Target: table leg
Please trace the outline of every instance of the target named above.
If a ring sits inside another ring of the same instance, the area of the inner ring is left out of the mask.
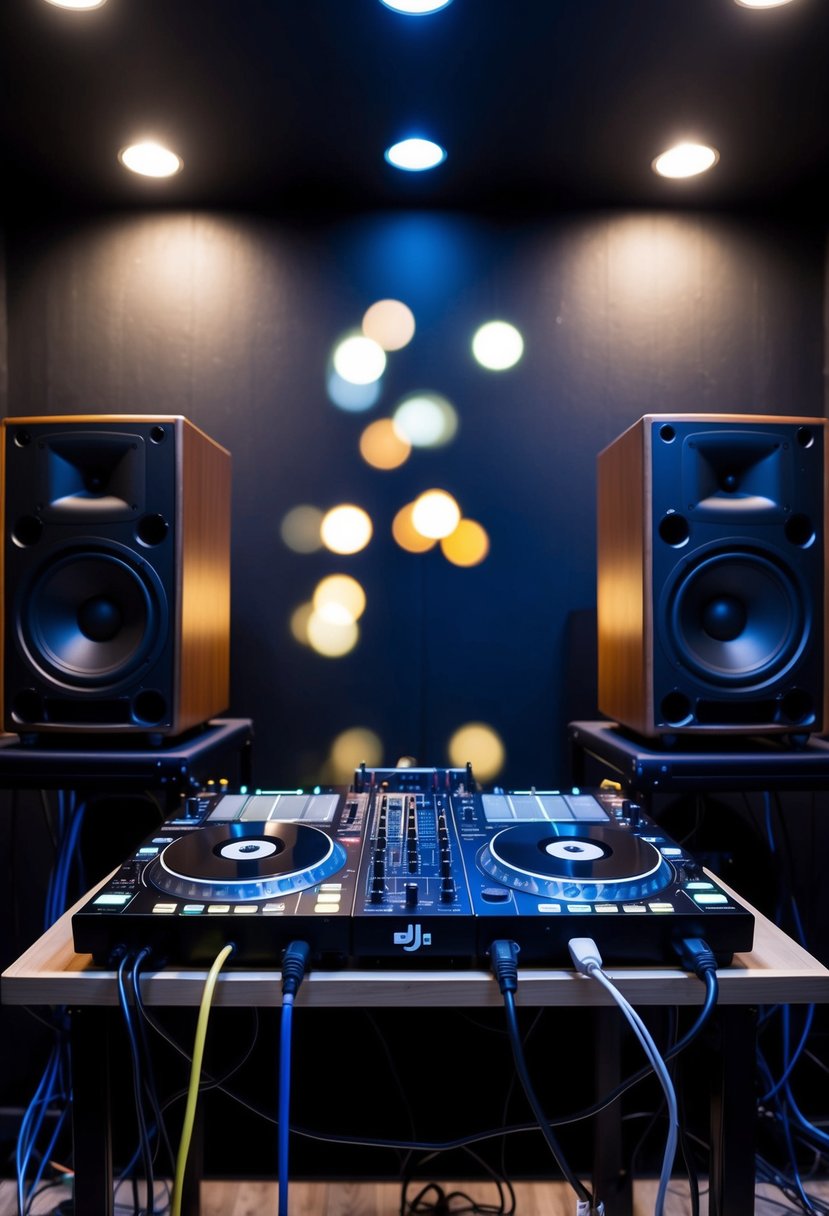
[[[604,1202],[606,1211],[611,1212],[616,1216],[632,1216],[633,1210],[632,1181],[625,1157],[622,1139],[622,1127],[619,1103],[615,1102],[597,1115],[594,1122],[593,1186],[594,1198]],[[595,1063],[596,1098],[601,1098],[613,1090],[621,1080],[621,1042],[622,1020],[616,1006],[593,1009],[596,1047]]]
[[[718,1037],[712,1063],[710,1099],[710,1187],[709,1216],[752,1216],[754,1208],[755,1174],[755,1132],[756,1106],[755,1083],[756,1053],[756,1009],[746,1006],[721,1006],[718,1012]]]
[[[74,1188],[74,1216],[113,1216],[113,1186],[110,1095],[110,1021],[112,1010],[102,1007],[86,1007],[70,1010],[70,1022]]]

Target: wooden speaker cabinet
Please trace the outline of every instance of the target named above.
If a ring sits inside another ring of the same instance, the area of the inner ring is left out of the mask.
[[[14,417],[2,423],[3,515],[2,588],[3,633],[2,718],[5,729],[22,735],[47,731],[126,732],[178,735],[227,709],[229,698],[230,558],[230,453],[180,415],[101,415]]]
[[[644,737],[685,732],[763,734],[767,732],[819,733],[829,726],[825,635],[826,575],[826,420],[820,418],[692,414],[644,416],[598,455],[597,577],[599,711]]]

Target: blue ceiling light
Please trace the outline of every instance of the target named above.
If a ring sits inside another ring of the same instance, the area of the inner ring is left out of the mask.
[[[384,5],[392,10],[410,15],[422,15],[435,12],[448,6],[451,0],[380,0]]]
[[[438,144],[422,138],[408,138],[393,145],[385,151],[385,159],[396,168],[414,172],[424,171],[435,167],[446,159],[446,151]]]

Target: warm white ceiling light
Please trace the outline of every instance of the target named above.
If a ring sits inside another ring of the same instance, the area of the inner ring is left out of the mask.
[[[432,13],[448,6],[451,0],[380,0],[387,7],[398,12],[414,15],[419,15]]]
[[[421,138],[410,138],[399,142],[388,148],[385,153],[385,159],[396,168],[411,171],[421,171],[430,169],[441,163],[446,157],[446,151],[439,145],[432,141]]]
[[[107,0],[47,0],[47,2],[55,6],[75,10],[89,10],[101,7]]]
[[[791,2],[791,0],[735,0],[739,5],[751,8],[769,8],[781,6]]]
[[[184,164],[179,156],[156,142],[147,140],[126,147],[119,152],[119,159],[126,168],[141,175],[158,178],[169,177],[180,171]]]
[[[720,155],[715,149],[705,145],[685,142],[678,144],[656,157],[652,164],[654,171],[661,176],[672,178],[685,178],[705,172],[716,164]]]

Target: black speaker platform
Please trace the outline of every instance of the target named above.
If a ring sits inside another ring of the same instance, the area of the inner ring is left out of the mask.
[[[572,779],[578,784],[586,784],[590,761],[599,762],[609,779],[617,779],[631,794],[648,806],[653,793],[700,793],[753,790],[829,790],[829,740],[814,737],[793,741],[789,736],[676,736],[667,741],[660,738],[645,740],[612,721],[574,721],[568,727]]]
[[[41,789],[104,788],[110,792],[144,791],[148,788],[184,791],[203,785],[204,781],[225,777],[232,783],[250,784],[252,780],[252,749],[253,729],[251,719],[213,719],[201,727],[174,738],[162,737],[154,747],[134,736],[54,734],[38,736],[24,743],[19,736],[10,734],[0,737],[0,784],[7,789]]]

